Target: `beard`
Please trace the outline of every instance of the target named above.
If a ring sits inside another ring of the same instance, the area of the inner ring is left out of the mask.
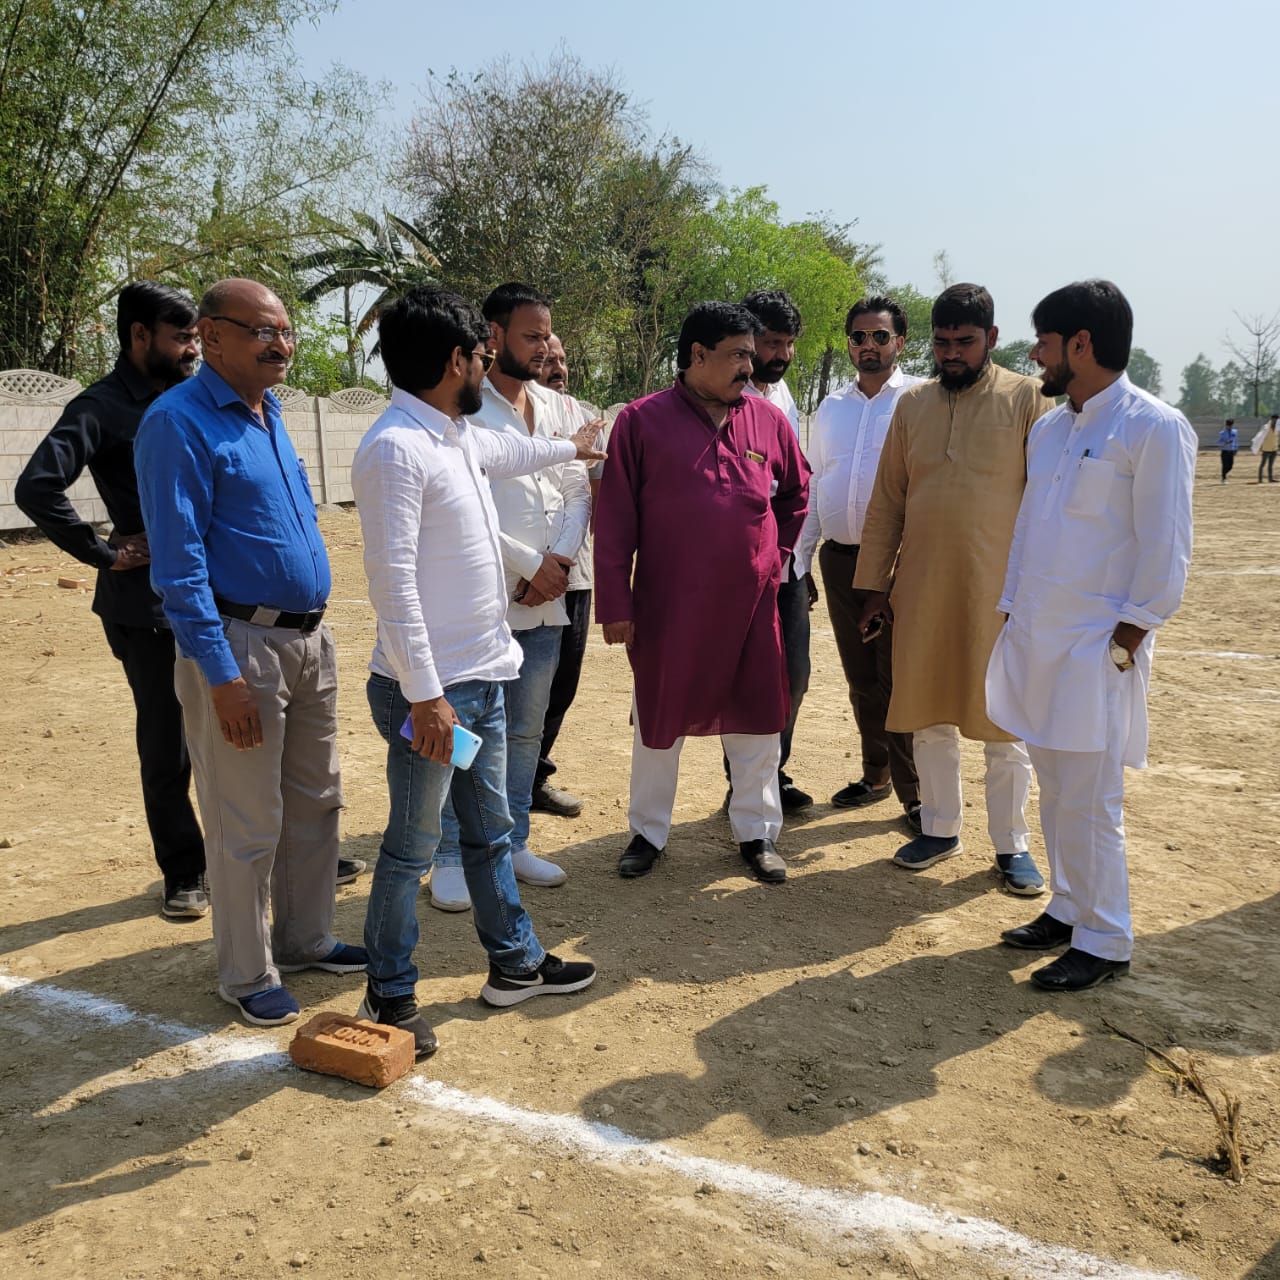
[[[755,381],[773,385],[781,381],[790,365],[790,361],[777,359],[764,364],[753,357],[753,370],[752,377]]]
[[[948,368],[935,362],[934,373],[943,389],[949,392],[961,391],[974,385],[984,373],[990,363],[990,352],[988,348],[980,365],[976,369],[965,365],[961,368]]]
[[[536,368],[528,364],[522,364],[512,354],[508,348],[504,347],[496,356],[496,364],[500,371],[507,376],[516,380],[528,382],[536,379],[540,370],[541,364]]]
[[[1067,394],[1068,386],[1072,379],[1072,373],[1065,357],[1059,365],[1052,367],[1047,366],[1042,370],[1041,394],[1049,398]]]
[[[892,360],[880,351],[863,351],[856,360],[856,366],[860,372],[879,372],[892,365]]]
[[[195,371],[198,357],[185,357],[176,359],[162,355],[153,349],[146,352],[144,363],[148,377],[164,383],[166,387],[172,387],[192,376]]]
[[[458,416],[463,417],[479,413],[483,406],[483,395],[481,386],[464,383],[458,393]]]

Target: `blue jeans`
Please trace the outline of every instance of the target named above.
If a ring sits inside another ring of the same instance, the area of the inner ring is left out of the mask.
[[[558,665],[563,626],[543,625],[532,629],[514,631],[513,635],[522,648],[524,656],[518,677],[504,686],[506,713],[506,795],[512,823],[511,847],[518,850],[527,846],[532,792],[541,748],[542,735],[552,684]],[[442,820],[442,835],[433,860],[435,866],[458,866],[463,861],[459,843],[459,824],[451,805],[446,803]]]
[[[461,859],[478,936],[492,963],[510,975],[535,971],[546,956],[520,899],[510,860],[511,821],[505,797],[506,742],[503,688],[499,682],[467,681],[444,690],[461,724],[483,740],[472,769],[463,771],[425,759],[398,732],[410,710],[398,682],[373,673],[366,686],[375,726],[388,744],[387,777],[390,796],[390,815],[373,874],[363,940],[369,953],[368,976],[373,992],[386,997],[412,994],[419,975],[412,958],[419,936],[416,906],[420,880],[440,839],[441,816],[446,796],[451,799],[461,834]]]

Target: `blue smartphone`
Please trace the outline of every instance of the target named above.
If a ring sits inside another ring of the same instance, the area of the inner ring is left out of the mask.
[[[453,743],[450,762],[453,766],[464,770],[470,768],[483,741],[479,736],[458,724],[453,725]],[[399,732],[407,741],[412,742],[414,737],[411,716],[407,716]]]

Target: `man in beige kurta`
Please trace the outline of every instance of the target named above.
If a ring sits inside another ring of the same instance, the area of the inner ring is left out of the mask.
[[[1025,483],[1025,446],[1032,424],[1053,404],[1041,395],[1039,380],[1009,372],[989,360],[997,339],[990,296],[980,285],[953,285],[936,300],[933,311],[935,377],[904,392],[897,402],[868,507],[853,587],[869,592],[863,615],[864,632],[879,613],[892,619],[894,685],[886,722],[890,731],[911,733],[920,783],[922,833],[896,853],[894,863],[917,871],[961,852],[962,806],[959,736],[984,742],[988,827],[1004,887],[1017,894],[1041,894],[1045,885],[1028,851],[1029,831],[1024,813],[1032,774],[1025,746],[997,728],[986,716],[985,673],[1002,618],[997,609],[1015,521]]]

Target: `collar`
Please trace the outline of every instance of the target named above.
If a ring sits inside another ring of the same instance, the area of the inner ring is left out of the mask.
[[[1132,385],[1126,375],[1122,372],[1119,378],[1109,386],[1084,402],[1080,410],[1080,416],[1109,407],[1132,390]],[[1068,399],[1068,408],[1070,403]]]
[[[905,376],[900,366],[896,363],[887,382],[872,396],[867,396],[860,386],[856,377],[851,388],[864,398],[869,401],[877,397],[887,389],[901,387],[905,380]]]
[[[225,408],[233,404],[238,404],[249,407],[242,397],[207,363],[203,363],[195,377],[218,408]],[[279,402],[269,389],[263,392],[264,409],[271,410],[278,416],[281,412]]]
[[[417,424],[441,439],[454,421],[442,412],[405,390],[394,387],[390,401],[391,407],[398,410]]]
[[[672,390],[714,430],[719,430],[729,422],[734,410],[742,405],[742,398],[728,406],[729,413],[721,427],[717,427],[706,408],[685,385],[683,372],[677,374]]]
[[[123,383],[134,400],[148,402],[155,399],[159,394],[151,383],[134,365],[125,353],[121,352],[118,356],[113,370]]]

